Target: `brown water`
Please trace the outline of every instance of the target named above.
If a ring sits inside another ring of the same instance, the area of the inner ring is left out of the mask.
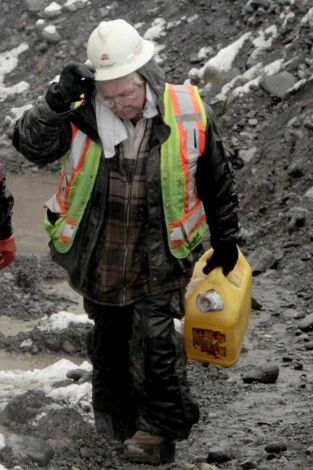
[[[7,177],[8,186],[14,195],[15,202],[13,216],[13,223],[18,252],[22,254],[36,253],[41,254],[48,252],[48,236],[45,231],[43,226],[43,222],[45,214],[44,203],[55,193],[57,183],[58,175],[49,173],[40,173],[36,174],[21,175],[9,174]]]
[[[13,224],[17,247],[18,254],[44,254],[49,252],[48,245],[48,236],[45,231],[43,226],[43,222],[45,214],[44,204],[54,193],[56,189],[58,174],[44,173],[20,175],[11,174],[7,175],[7,180],[8,186],[14,195],[15,204],[14,202]],[[0,351],[0,370],[20,369],[24,370],[45,367],[55,362],[64,357],[62,354],[40,354],[36,355],[26,354],[21,355],[11,354],[4,351]],[[60,294],[65,294],[77,303],[70,309],[72,313],[82,313],[83,311],[81,298],[68,285],[66,281],[56,281],[54,282],[44,283],[44,288],[51,293],[56,292]],[[1,332],[7,336],[15,335],[19,332],[34,328],[37,322],[30,321],[26,322],[7,317],[1,317]],[[67,357],[75,363],[78,362],[77,358],[73,357]]]

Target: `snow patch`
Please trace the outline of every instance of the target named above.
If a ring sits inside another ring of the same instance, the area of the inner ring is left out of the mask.
[[[252,42],[255,48],[251,55],[252,58],[255,59],[262,53],[262,51],[269,49],[272,45],[274,37],[275,39],[278,35],[277,27],[276,25],[272,25],[265,30],[259,30],[258,33],[258,37],[255,38]]]
[[[61,330],[67,329],[71,323],[80,324],[84,324],[88,323],[93,324],[92,320],[89,320],[87,314],[75,314],[70,312],[63,311],[53,314],[48,318],[46,317],[40,321],[41,324],[40,329],[44,329]]]
[[[0,101],[4,101],[8,96],[16,94],[21,93],[29,89],[29,85],[26,81],[22,81],[10,87],[6,87],[3,83],[5,76],[10,73],[14,70],[18,63],[18,56],[30,47],[24,42],[17,47],[9,51],[6,51],[0,54]]]
[[[45,31],[49,34],[55,34],[57,31],[55,25],[49,25],[45,27],[44,30]]]
[[[50,392],[54,383],[58,381],[63,380],[66,376],[67,372],[73,369],[81,368],[90,371],[92,366],[85,360],[80,366],[66,359],[61,359],[61,360],[43,369],[37,369],[25,371],[26,370],[10,370],[6,371],[0,370],[0,376],[1,390],[0,395],[1,399],[6,398],[10,398],[16,394],[22,393],[30,389],[42,389],[47,392]]]
[[[267,65],[262,69],[262,73],[254,79],[248,82],[244,85],[236,88],[233,91],[233,95],[236,96],[246,93],[250,92],[250,87],[254,85],[255,86],[259,86],[259,84],[263,75],[267,75],[269,76],[273,75],[277,73],[281,70],[283,62],[283,59],[279,59]]]
[[[24,112],[32,108],[32,104],[27,104],[21,107],[12,107],[10,111],[10,113],[13,117],[14,119],[18,119],[22,116]]]
[[[192,68],[189,72],[189,78],[193,75],[197,76],[200,78],[202,78],[206,69],[214,69],[219,72],[224,72],[230,70],[234,61],[236,57],[243,45],[246,40],[251,36],[250,31],[241,36],[238,40],[222,49],[212,58],[207,61],[200,69]]]
[[[58,3],[54,2],[53,2],[45,8],[44,11],[48,13],[58,13],[60,12],[62,8],[61,7]]]
[[[69,385],[65,387],[59,387],[51,390],[48,396],[56,400],[66,401],[71,405],[76,405],[85,399],[87,399],[89,403],[92,391],[92,386],[90,382],[86,382],[82,384],[75,384]]]
[[[230,70],[235,59],[240,50],[247,39],[251,36],[250,32],[246,33],[233,43],[219,51],[216,56],[211,59],[205,64],[203,68],[212,68],[218,71],[226,71]]]
[[[6,439],[4,435],[2,434],[0,434],[0,452],[6,445]],[[0,469],[1,470],[1,468],[5,468],[1,466],[1,465],[0,463]]]
[[[166,21],[162,18],[156,18],[153,22],[151,27],[145,32],[143,37],[147,40],[154,41],[166,35],[165,31],[166,27]]]
[[[313,28],[313,6],[302,19],[301,22],[302,23],[309,23]]]

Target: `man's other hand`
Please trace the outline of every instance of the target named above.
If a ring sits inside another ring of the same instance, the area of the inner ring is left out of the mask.
[[[208,274],[217,267],[221,267],[225,276],[231,271],[232,271],[236,264],[238,259],[238,250],[237,246],[235,242],[227,241],[229,242],[220,242],[215,245],[214,250],[212,256],[208,259],[204,268],[203,269],[203,274]]]

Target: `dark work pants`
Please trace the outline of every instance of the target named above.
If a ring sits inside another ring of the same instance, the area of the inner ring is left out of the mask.
[[[114,429],[122,440],[128,434],[122,431],[139,429],[155,434],[175,439],[187,438],[193,424],[197,422],[199,417],[198,407],[192,400],[186,376],[186,360],[182,336],[175,331],[173,317],[181,314],[177,309],[182,307],[182,292],[178,290],[157,296],[153,296],[126,307],[113,307],[100,305],[84,300],[85,310],[95,323],[88,336],[88,353],[93,366],[93,405],[96,420],[99,413],[107,414],[111,417]]]

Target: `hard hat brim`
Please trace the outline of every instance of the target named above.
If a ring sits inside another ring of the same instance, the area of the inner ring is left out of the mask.
[[[155,51],[155,45],[150,41],[142,39],[143,43],[141,52],[136,59],[131,62],[122,65],[112,66],[95,70],[95,81],[105,81],[114,79],[121,78],[137,70],[147,63],[153,56]]]

